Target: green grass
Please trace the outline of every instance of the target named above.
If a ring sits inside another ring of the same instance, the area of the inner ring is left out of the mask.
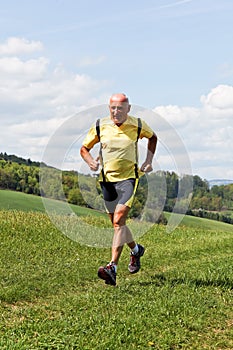
[[[142,269],[138,274],[130,275],[127,270],[129,251],[125,247],[118,269],[118,287],[107,286],[97,278],[96,271],[99,265],[108,262],[110,255],[110,248],[96,248],[83,246],[69,239],[58,231],[52,224],[45,213],[1,210],[0,215],[0,255],[1,259],[0,272],[1,276],[0,297],[0,349],[7,350],[68,349],[108,350],[130,349],[181,349],[208,350],[233,349],[233,310],[232,306],[233,288],[233,239],[232,232],[204,229],[200,226],[196,228],[180,227],[168,235],[164,226],[154,226],[139,240],[146,248],[146,252],[142,260]],[[99,217],[92,217],[92,225],[98,225]]]
[[[224,231],[229,232],[233,232],[233,225],[227,224],[226,223],[213,220],[196,217],[187,215],[184,215],[182,219],[179,226],[183,226],[188,227],[197,228],[209,230]],[[171,213],[166,212],[165,215],[168,220],[170,216]],[[173,216],[181,217],[181,214],[178,214],[172,213]]]
[[[233,209],[229,210],[231,209],[227,210],[221,212],[222,214],[230,217],[233,218]]]
[[[14,191],[4,190],[0,190],[0,209],[15,210],[30,211],[34,211],[45,212],[45,208],[41,197],[33,195],[29,195],[24,193]],[[86,208],[75,205],[69,204],[67,204],[75,214],[79,216],[90,215],[90,211]],[[49,207],[50,208],[56,208],[56,210],[63,209],[64,202],[59,201],[50,199],[44,199]],[[91,215],[98,216],[103,216],[104,214],[99,212],[95,210],[91,210]]]
[[[24,193],[6,190],[0,190],[0,210],[3,209],[11,210],[34,211],[44,212],[46,211],[42,201],[41,197],[33,195],[29,195]],[[182,226],[191,227],[198,228],[196,227],[204,228],[210,230],[215,230],[231,232],[233,226],[225,223],[186,215],[183,218],[180,224]],[[105,214],[92,209],[92,210],[87,208],[74,205],[66,203],[76,215],[81,216],[90,216],[105,217]],[[54,206],[59,212],[59,208],[63,209],[64,202],[49,199],[45,199],[50,211]],[[168,219],[170,217],[171,213],[165,213],[165,215]],[[173,214],[172,215],[178,216],[181,214]]]

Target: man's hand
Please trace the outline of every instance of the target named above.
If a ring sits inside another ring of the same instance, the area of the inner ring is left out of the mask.
[[[146,173],[151,172],[153,169],[152,164],[148,162],[144,162],[141,167],[140,170]]]
[[[91,170],[93,171],[97,171],[99,167],[99,157],[95,158],[97,159],[92,159],[88,164]]]
[[[87,163],[91,171],[97,171],[99,167],[99,157],[98,157],[95,159],[93,159],[90,153],[90,150],[88,149],[84,146],[82,146],[80,150],[80,153],[85,162]]]

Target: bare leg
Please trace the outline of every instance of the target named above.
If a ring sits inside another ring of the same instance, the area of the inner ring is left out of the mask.
[[[124,205],[121,204],[117,205],[117,206],[113,215],[111,214],[110,219],[112,216],[112,221],[114,229],[114,234],[112,246],[112,261],[114,261],[117,265],[123,249],[123,247],[125,243],[132,249],[134,248],[136,244],[133,239],[132,233],[126,225],[126,219],[130,208]]]

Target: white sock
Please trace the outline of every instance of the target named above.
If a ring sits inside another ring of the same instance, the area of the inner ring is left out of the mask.
[[[110,265],[114,267],[115,271],[116,274],[117,270],[117,264],[116,266],[115,262],[111,261],[111,263],[110,261],[108,265]]]
[[[131,249],[131,250],[134,255],[138,253],[139,249],[137,243],[133,249]]]

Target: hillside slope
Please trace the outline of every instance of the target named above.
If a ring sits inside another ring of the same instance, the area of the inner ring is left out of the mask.
[[[46,210],[43,204],[42,198],[37,196],[25,194],[25,193],[18,192],[6,190],[0,190],[0,209],[7,210],[15,210],[28,211],[45,212]],[[194,227],[199,228],[211,230],[215,230],[229,232],[233,231],[232,225],[212,220],[201,218],[189,216],[186,215],[182,220],[180,226]],[[105,213],[99,212],[95,210],[75,205],[69,204],[69,206],[76,215],[81,216],[105,216]],[[60,202],[55,200],[49,199],[45,199],[50,203],[50,207],[54,206],[59,207]],[[165,214],[168,219],[171,213],[165,213]],[[171,214],[174,215],[181,215],[179,214]]]

